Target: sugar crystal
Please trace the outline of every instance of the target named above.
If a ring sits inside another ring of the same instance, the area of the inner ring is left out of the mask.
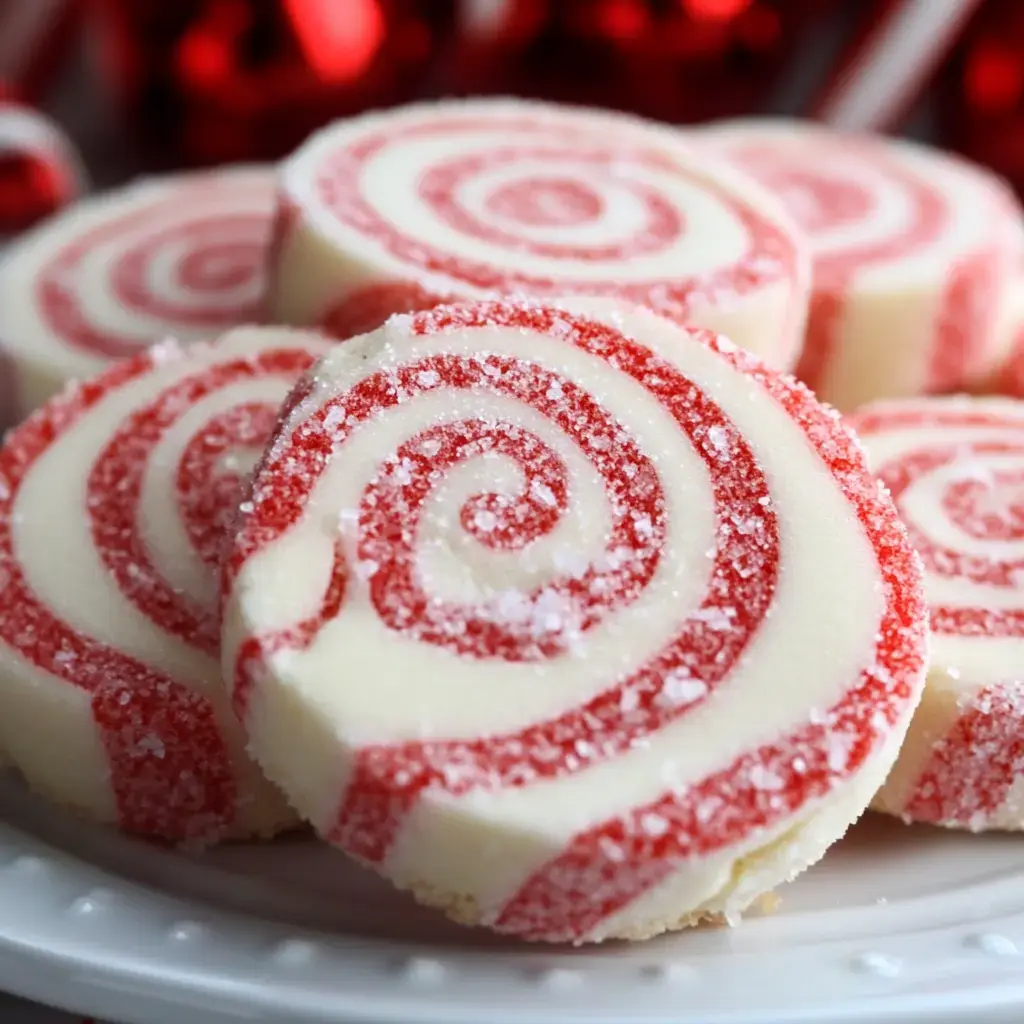
[[[654,813],[649,812],[642,815],[640,819],[640,825],[643,832],[654,839],[667,833],[669,826],[668,821],[663,817]]]
[[[686,668],[678,668],[669,673],[666,677],[658,697],[659,704],[670,706],[684,706],[692,703],[704,697],[708,691],[708,687],[702,680],[692,677]]]
[[[379,571],[379,563],[371,559],[365,559],[357,561],[355,569],[357,578],[362,581],[367,581]]]

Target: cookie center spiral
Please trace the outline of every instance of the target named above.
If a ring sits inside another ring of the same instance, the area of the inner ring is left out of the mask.
[[[988,474],[986,479],[977,478],[956,480],[948,484],[942,498],[943,508],[952,521],[970,537],[984,541],[1016,541],[1024,539],[1024,470],[997,470]]]
[[[499,186],[492,191],[486,201],[487,210],[495,216],[531,227],[579,227],[598,220],[604,210],[604,203],[600,195],[583,181],[566,177],[543,177],[537,176],[512,181]]]

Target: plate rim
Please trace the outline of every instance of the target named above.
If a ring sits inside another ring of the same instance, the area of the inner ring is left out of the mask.
[[[518,1024],[676,1024],[682,1020],[704,1024],[844,1024],[871,1020],[961,1022],[966,1011],[977,1024],[1011,1024],[1024,1016],[1024,856],[1019,874],[998,877],[983,893],[986,909],[918,931],[888,933],[877,941],[839,934],[816,946],[811,990],[786,988],[807,957],[807,944],[781,944],[767,952],[753,947],[688,954],[684,963],[658,956],[649,944],[571,950],[538,946],[501,950],[442,947],[433,955],[407,942],[330,933],[184,897],[132,879],[56,845],[13,822],[0,809],[0,987],[14,995],[128,1024],[180,1024],[183,1013],[200,1011],[212,1024],[249,1019],[348,1024]],[[714,995],[732,974],[765,997],[755,1006],[736,1001],[718,1006]],[[736,936],[773,923],[751,921]]]

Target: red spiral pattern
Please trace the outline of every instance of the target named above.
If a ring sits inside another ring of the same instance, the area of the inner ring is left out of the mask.
[[[533,227],[576,227],[595,222],[604,211],[605,203],[601,195],[584,183],[575,179],[553,175],[525,177],[492,190],[486,201],[486,209],[495,217]]]
[[[887,807],[911,820],[975,829],[985,828],[1001,810],[1017,780],[1024,775],[1024,687],[1012,674],[1012,662],[1003,665],[1007,678],[1000,678],[999,660],[974,664],[970,647],[946,648],[950,639],[969,638],[973,645],[1024,637],[1024,505],[1024,417],[984,408],[952,407],[952,402],[926,406],[919,402],[869,410],[852,421],[870,448],[874,436],[894,432],[945,432],[943,439],[906,444],[877,468],[881,479],[888,486],[922,560],[927,578],[990,588],[999,598],[982,604],[975,592],[960,603],[934,601],[930,609],[933,672],[948,671],[957,691],[956,717],[945,735],[938,735],[929,718],[926,736],[931,746],[902,806]],[[915,486],[932,488],[918,500],[966,542],[963,550],[937,540],[932,529],[918,520],[910,499]],[[933,711],[928,690],[920,714],[945,715],[942,706]],[[979,545],[992,545],[982,554]]]
[[[20,488],[34,466],[61,437],[113,393],[133,387],[160,367],[151,355],[139,355],[46,405],[8,437],[0,458],[0,565],[2,578],[0,640],[35,668],[91,695],[93,713],[107,757],[120,826],[126,830],[173,841],[217,838],[232,828],[239,797],[231,756],[211,701],[176,680],[62,620],[33,591],[14,547],[11,529]],[[123,420],[88,471],[85,508],[97,554],[125,596],[159,627],[213,657],[219,650],[217,610],[199,603],[163,579],[153,562],[142,532],[140,509],[144,480],[152,467],[154,452],[175,424],[200,401],[227,387],[270,377],[282,378],[282,394],[316,357],[301,348],[268,348],[205,366],[177,381]],[[207,421],[188,441],[172,473],[179,514],[199,558],[211,567],[216,560],[229,510],[233,512],[242,483],[237,473],[218,466],[225,454],[261,450],[277,418],[275,403],[241,403]]]
[[[34,283],[36,306],[47,329],[65,345],[90,355],[109,359],[127,356],[154,341],[154,320],[172,333],[176,330],[209,328],[211,332],[241,323],[257,322],[262,315],[265,268],[271,225],[270,190],[239,182],[218,185],[211,183],[179,186],[170,194],[118,215],[68,242],[41,268]],[[97,321],[88,301],[108,297],[121,316],[138,319],[138,325],[127,328]],[[97,253],[111,251],[110,262],[104,262],[100,282],[81,277]],[[174,257],[164,293],[154,287],[151,279],[160,262]]]
[[[328,839],[370,864],[383,864],[407,815],[427,791],[449,794],[521,786],[570,774],[618,755],[701,704],[731,672],[772,606],[781,560],[779,525],[768,485],[746,440],[716,402],[671,364],[605,324],[535,307],[493,304],[445,308],[413,317],[415,336],[502,325],[557,338],[610,365],[643,388],[691,442],[707,468],[717,524],[714,563],[702,601],[657,653],[583,706],[507,735],[365,746],[358,752]],[[804,726],[701,781],[685,794],[673,793],[579,834],[507,903],[494,924],[498,929],[531,938],[575,940],[670,875],[685,859],[721,849],[789,814],[858,769],[910,696],[911,680],[921,671],[922,620],[913,559],[851,442],[839,443],[834,421],[804,394],[738,354],[724,355],[756,376],[817,444],[877,551],[892,600],[881,626],[877,655],[828,715],[828,724]],[[245,515],[224,577],[225,597],[245,565],[298,521],[333,452],[373,416],[435,389],[486,391],[535,409],[580,447],[602,480],[614,517],[609,551],[625,552],[608,573],[593,566],[581,577],[554,580],[548,587],[575,613],[572,629],[581,633],[638,598],[664,553],[666,508],[658,471],[621,426],[584,389],[532,362],[488,354],[474,356],[424,355],[388,371],[374,371],[296,425],[286,424],[257,475],[252,510]],[[497,450],[517,461],[526,482],[519,497],[476,494],[461,509],[462,527],[498,550],[515,549],[550,530],[566,507],[565,468],[541,438],[506,423],[460,420],[421,431],[387,455],[358,507],[358,566],[349,566],[340,547],[320,614],[296,626],[242,640],[235,659],[234,706],[243,715],[272,653],[309,644],[343,607],[353,572],[366,581],[376,612],[392,630],[469,658],[535,662],[565,651],[566,625],[523,631],[515,618],[492,619],[484,606],[431,608],[410,572],[411,542],[422,506],[447,470],[484,450]],[[679,672],[703,684],[703,696],[686,705],[658,700],[666,678]],[[829,729],[847,733],[852,741],[841,767],[829,755]],[[782,782],[770,795],[753,784],[753,766],[769,766]],[[655,837],[642,825],[650,814],[667,823]]]
[[[918,174],[903,167],[897,158],[875,147],[867,148],[861,139],[850,143],[834,138],[827,143],[801,147],[755,142],[729,149],[729,156],[783,199],[793,215],[818,246],[814,263],[814,288],[803,353],[795,374],[813,388],[821,388],[836,351],[857,275],[866,269],[922,254],[938,242],[951,227],[950,199]],[[996,313],[995,285],[1006,252],[995,245],[979,249],[956,263],[944,282],[927,376],[927,390],[937,392],[960,386],[976,367],[980,344],[990,336]],[[850,229],[859,224],[869,226],[879,209],[878,196],[864,185],[851,179],[849,168],[866,163],[904,200],[908,215],[900,227],[881,237],[869,237],[863,242],[829,247],[828,232]]]
[[[1010,542],[1024,540],[1024,469],[1008,471],[992,471],[985,482],[975,479],[961,480],[947,486],[943,495],[941,504],[948,518],[957,525],[964,534],[977,540]]]
[[[681,236],[685,227],[680,211],[651,185],[636,181],[623,181],[614,174],[615,156],[603,150],[518,146],[469,155],[431,166],[419,181],[419,196],[432,212],[456,232],[509,249],[516,249],[549,258],[601,262],[620,261],[661,251]],[[563,161],[587,164],[611,184],[627,190],[644,210],[644,222],[629,238],[610,244],[560,244],[513,233],[514,226],[578,226],[597,219],[603,208],[602,198],[582,181],[562,178],[554,179],[522,178],[491,191],[485,203],[490,213],[497,215],[497,225],[483,221],[459,200],[459,191],[465,182],[496,168],[514,167],[524,161]],[[653,161],[655,166],[671,169],[670,160]]]
[[[469,288],[499,294],[522,292],[540,296],[578,294],[615,296],[680,318],[699,302],[719,303],[723,294],[744,295],[783,278],[795,279],[798,255],[793,240],[778,226],[724,188],[709,183],[651,142],[647,146],[621,139],[610,146],[606,140],[609,129],[524,115],[440,116],[414,124],[401,124],[366,134],[329,152],[312,172],[314,192],[332,219],[379,246],[413,274],[424,271],[445,279],[454,295],[466,295]],[[366,196],[361,180],[370,162],[401,142],[447,137],[493,136],[497,132],[523,140],[466,154],[425,167],[419,181],[417,200],[453,232],[510,251],[566,262],[558,273],[524,273],[500,263],[468,258],[396,224],[387,211],[376,208]],[[648,173],[670,177],[699,188],[736,218],[747,236],[747,248],[721,267],[641,281],[624,280],[613,268],[632,258],[666,252],[686,231],[685,215],[670,198],[641,177],[628,178],[622,168],[628,162]],[[603,200],[590,185],[564,168],[585,167],[588,178],[628,191],[642,211],[643,221],[629,237],[607,242],[579,243],[538,238],[526,228],[576,226],[598,217]],[[497,185],[482,203],[494,221],[484,221],[459,198],[463,186],[486,172],[532,160],[552,161],[550,176],[537,177],[535,171]],[[571,261],[610,265],[606,278],[574,274]]]
[[[990,458],[1024,459],[1024,418],[1000,417],[984,411],[923,410],[913,409],[869,412],[852,420],[854,427],[867,438],[882,431],[944,428],[952,431],[993,428],[1002,438],[982,441],[965,437],[942,444],[929,444],[908,450],[876,468],[879,476],[889,489],[928,574],[941,578],[960,579],[1012,592],[1020,591],[1024,582],[1024,559],[966,552],[938,544],[926,528],[916,522],[904,499],[912,484],[946,467],[975,460],[981,466]],[[999,501],[999,507],[979,509],[975,478],[967,477],[953,482],[938,499],[952,522],[962,526],[966,535],[987,540],[1005,540],[1019,529],[1018,485],[1014,484],[1011,494],[1000,494],[987,485],[985,492]],[[931,627],[936,634],[979,636],[1024,636],[1024,597],[1019,608],[938,604],[931,608]]]
[[[286,348],[252,352],[252,358],[217,364],[164,390],[157,399],[129,415],[90,468],[86,504],[94,543],[102,561],[130,601],[159,626],[216,658],[219,651],[219,625],[214,608],[199,608],[191,598],[163,578],[153,564],[141,530],[140,504],[144,481],[156,449],[171,428],[199,401],[226,387],[271,376],[282,378],[282,393],[311,365],[315,357],[305,349]],[[226,453],[261,452],[277,421],[278,405],[266,401],[241,403],[209,420],[186,444],[174,473],[177,513],[198,556],[214,569],[219,565],[220,549],[244,486],[239,474],[220,465]]]

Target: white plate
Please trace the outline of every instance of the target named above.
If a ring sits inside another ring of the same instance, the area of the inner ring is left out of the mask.
[[[784,904],[775,916],[746,922],[741,928],[692,931],[637,945],[614,944],[578,950],[517,945],[449,924],[392,893],[376,879],[306,837],[188,857],[70,821],[0,775],[0,989],[109,1019],[141,1024],[250,1020],[392,1024],[646,1024],[910,1021],[1018,1024],[1024,1019],[1024,836],[965,836],[868,817],[817,867],[782,892]]]

